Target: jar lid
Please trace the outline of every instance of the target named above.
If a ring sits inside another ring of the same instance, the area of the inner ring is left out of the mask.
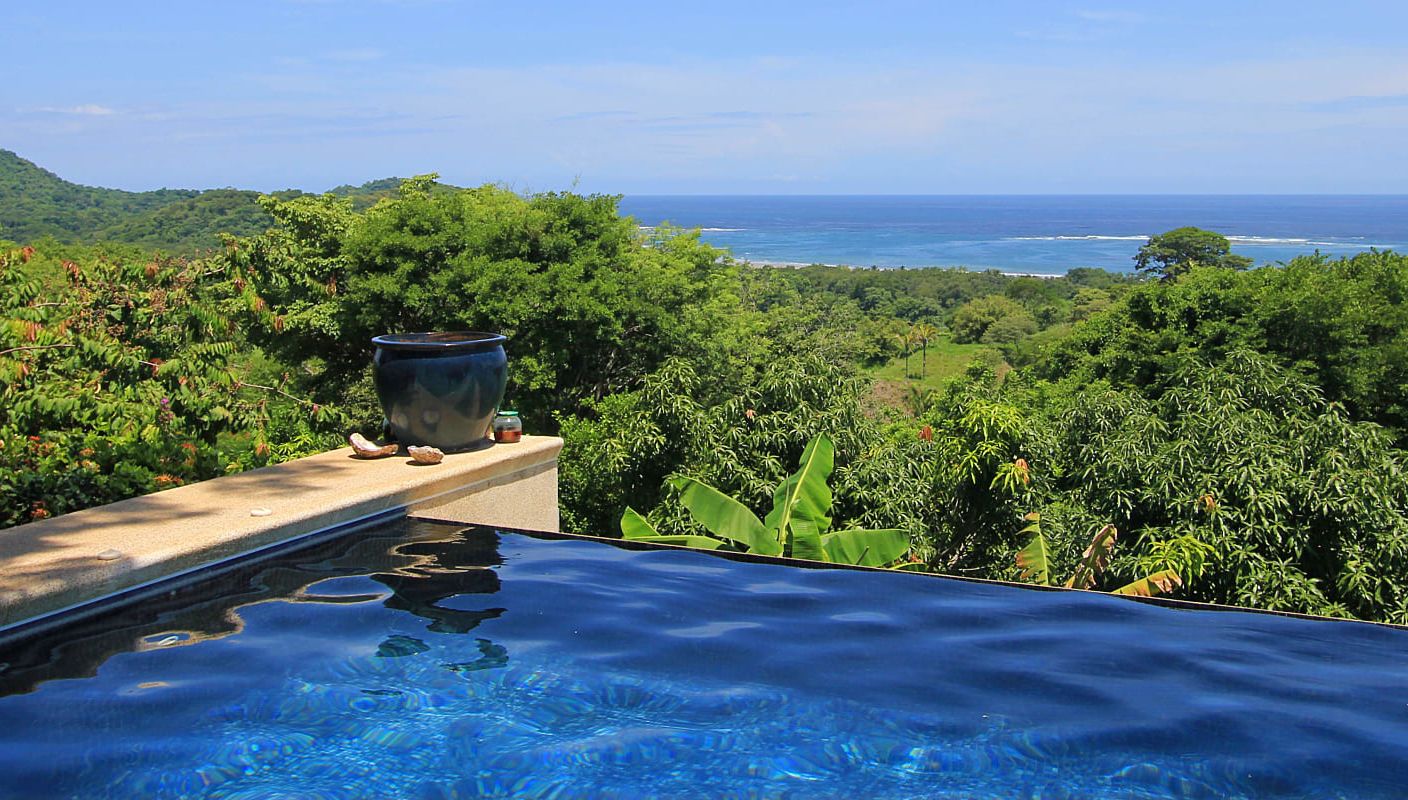
[[[519,412],[515,410],[501,410],[498,412],[498,416],[515,417],[519,416]]]

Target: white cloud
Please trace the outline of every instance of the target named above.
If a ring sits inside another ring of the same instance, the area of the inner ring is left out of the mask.
[[[109,116],[117,113],[113,108],[96,104],[81,104],[76,106],[62,107],[44,106],[32,110],[37,113],[89,116]]]

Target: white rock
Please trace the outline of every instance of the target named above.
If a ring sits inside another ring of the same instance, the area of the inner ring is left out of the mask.
[[[407,449],[412,459],[419,463],[426,464],[439,464],[443,459],[445,454],[440,449],[427,446],[410,446]]]
[[[377,445],[360,434],[355,432],[348,436],[349,443],[354,451],[355,455],[360,458],[380,458],[395,454],[399,448],[397,444],[393,443],[382,446]]]

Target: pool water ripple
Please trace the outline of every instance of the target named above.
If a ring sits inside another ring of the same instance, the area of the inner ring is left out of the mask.
[[[699,553],[623,550],[604,544],[403,522],[344,545],[289,555],[240,577],[242,590],[157,614],[123,632],[56,634],[10,645],[0,661],[32,666],[0,676],[0,797],[391,797],[1224,798],[1395,798],[1408,767],[1408,632],[1375,626],[1149,606],[1097,595],[1043,592],[910,576],[731,562]],[[180,631],[190,635],[169,647],[143,645]]]

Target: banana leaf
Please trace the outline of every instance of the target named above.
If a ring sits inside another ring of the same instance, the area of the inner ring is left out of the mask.
[[[706,536],[690,535],[662,535],[641,515],[628,505],[619,524],[624,538],[628,540],[676,545],[700,549],[713,550],[723,547],[726,543],[722,540]]]
[[[897,560],[908,551],[910,544],[908,534],[901,529],[849,529],[821,535],[821,543],[828,561],[853,565],[874,566],[885,566]]]
[[[1182,585],[1181,577],[1173,570],[1164,570],[1140,579],[1114,590],[1112,594],[1131,596],[1153,597],[1159,594],[1172,592],[1176,588]]]
[[[794,518],[791,524],[791,550],[789,555],[794,558],[822,561],[828,561],[826,553],[822,545],[822,540],[815,524],[808,519]]]
[[[746,506],[716,489],[693,478],[683,476],[672,479],[671,483],[681,492],[681,500],[693,519],[715,536],[739,543],[748,551],[764,555],[779,555],[784,551],[781,543]]]
[[[1019,579],[1042,585],[1051,585],[1050,552],[1046,541],[1040,529],[1040,515],[1034,512],[1025,516],[1031,523],[1020,532],[1034,534],[1030,542],[1016,554],[1016,563],[1020,570]]]
[[[632,508],[628,506],[625,510],[620,521],[620,528],[625,539],[639,539],[648,537],[659,536],[658,531],[641,515]]]
[[[1095,583],[1096,577],[1106,566],[1118,533],[1116,527],[1107,524],[1097,532],[1084,552],[1075,571],[1065,585],[1067,588],[1090,589]]]
[[[794,552],[796,548],[796,522],[801,521],[808,523],[810,531],[817,537],[817,541],[803,543],[802,548],[809,550],[813,547],[820,553],[819,535],[830,529],[831,519],[828,514],[833,499],[827,481],[834,467],[834,445],[827,436],[821,434],[810,440],[803,453],[797,471],[784,480],[775,491],[773,507],[763,522],[770,531],[776,532],[779,541],[790,543]]]

